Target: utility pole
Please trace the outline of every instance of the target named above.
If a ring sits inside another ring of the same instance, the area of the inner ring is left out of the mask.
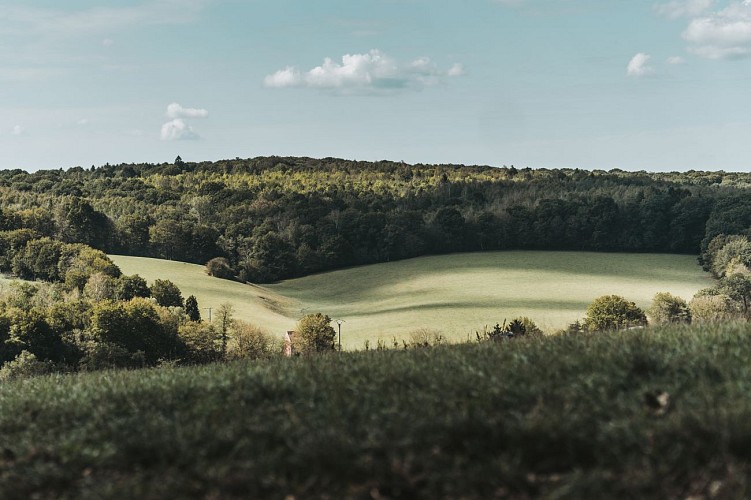
[[[337,319],[336,322],[338,326],[338,349],[341,353],[341,326],[344,321],[345,320]]]

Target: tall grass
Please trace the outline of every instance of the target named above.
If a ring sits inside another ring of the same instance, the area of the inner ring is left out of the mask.
[[[40,377],[0,385],[0,497],[223,497],[436,498],[440,497],[657,498],[703,495],[725,498],[750,495],[751,449],[751,326],[744,324],[711,328],[674,327],[621,333],[577,335],[397,351],[338,353],[324,356],[198,367]]]

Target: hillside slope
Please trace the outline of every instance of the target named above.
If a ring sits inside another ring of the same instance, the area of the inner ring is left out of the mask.
[[[691,256],[655,254],[616,254],[577,252],[510,251],[432,256],[323,273],[260,287],[212,278],[206,275],[203,266],[163,260],[113,255],[112,259],[127,274],[138,273],[150,282],[157,278],[167,278],[175,282],[186,295],[195,295],[206,319],[209,307],[215,308],[225,301],[234,304],[237,318],[258,324],[279,335],[292,328],[302,314],[319,311],[346,321],[342,328],[342,343],[347,348],[362,348],[366,339],[374,344],[378,339],[407,338],[412,330],[423,327],[435,329],[455,340],[464,340],[476,330],[521,315],[530,317],[546,331],[555,330],[583,317],[587,305],[597,296],[619,293],[646,309],[655,293],[665,290],[689,300],[697,290],[711,285],[711,281]]]

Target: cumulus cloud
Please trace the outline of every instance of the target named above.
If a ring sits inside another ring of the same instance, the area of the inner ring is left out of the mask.
[[[167,117],[171,119],[182,118],[204,118],[208,117],[208,112],[206,109],[190,108],[185,108],[178,103],[174,103],[174,102],[168,105],[166,113]]]
[[[672,0],[669,2],[655,5],[655,9],[659,14],[667,17],[673,19],[684,17],[694,17],[699,15],[711,8],[715,0]]]
[[[364,54],[347,54],[342,57],[341,62],[325,57],[323,64],[304,72],[294,67],[289,66],[265,77],[264,86],[272,88],[305,87],[310,88],[342,90],[362,89],[367,90],[415,88],[422,88],[440,83],[446,76],[461,76],[464,68],[457,64],[447,71],[442,71],[429,57],[421,57],[405,64],[400,63],[376,49]]]
[[[184,140],[196,140],[200,138],[198,134],[182,119],[176,118],[162,125],[161,130],[161,138],[163,141]]]
[[[642,53],[637,53],[630,61],[627,66],[627,75],[633,77],[642,77],[650,74],[654,71],[652,67],[647,64],[651,58],[650,55]]]
[[[174,102],[167,106],[166,115],[170,120],[162,125],[161,130],[161,139],[165,141],[180,140],[195,140],[201,138],[185,119],[196,119],[207,118],[209,114],[206,109],[198,108],[188,108],[184,107],[178,103]]]
[[[713,13],[693,19],[683,33],[683,38],[691,44],[690,51],[701,57],[711,59],[721,59],[747,57],[751,55],[751,0],[732,2],[725,8]]]

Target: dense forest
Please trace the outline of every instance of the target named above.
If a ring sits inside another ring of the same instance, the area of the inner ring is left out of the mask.
[[[184,300],[179,289],[166,279],[150,284],[137,275],[125,276],[105,253],[151,256],[201,263],[215,276],[246,281],[270,281],[344,266],[387,261],[434,253],[511,249],[547,249],[692,253],[718,280],[715,286],[701,291],[689,302],[666,293],[656,297],[650,317],[657,322],[707,322],[748,320],[751,316],[751,175],[716,172],[646,173],[413,165],[389,162],[369,163],[330,159],[264,158],[189,164],[177,158],[174,164],[109,166],[32,172],[0,171],[0,272],[41,283],[17,282],[0,290],[0,380],[28,372],[150,366],[162,363],[202,363],[237,357],[264,357],[280,351],[270,336],[251,325],[231,321],[232,310],[222,306],[218,322],[203,323],[195,296]],[[568,331],[591,329],[576,322]]]
[[[358,162],[349,160],[269,157],[196,163],[184,162],[179,157],[171,164],[131,164],[25,172],[21,170],[0,171],[0,270],[32,278],[28,243],[45,237],[65,244],[82,243],[105,252],[158,257],[204,264],[211,260],[211,273],[244,281],[267,282],[340,267],[402,259],[426,254],[509,249],[548,249],[605,251],[703,253],[706,262],[713,238],[720,235],[748,235],[751,227],[751,174],[718,172],[648,173],[644,172],[525,169],[453,165],[410,165],[392,162]]]

